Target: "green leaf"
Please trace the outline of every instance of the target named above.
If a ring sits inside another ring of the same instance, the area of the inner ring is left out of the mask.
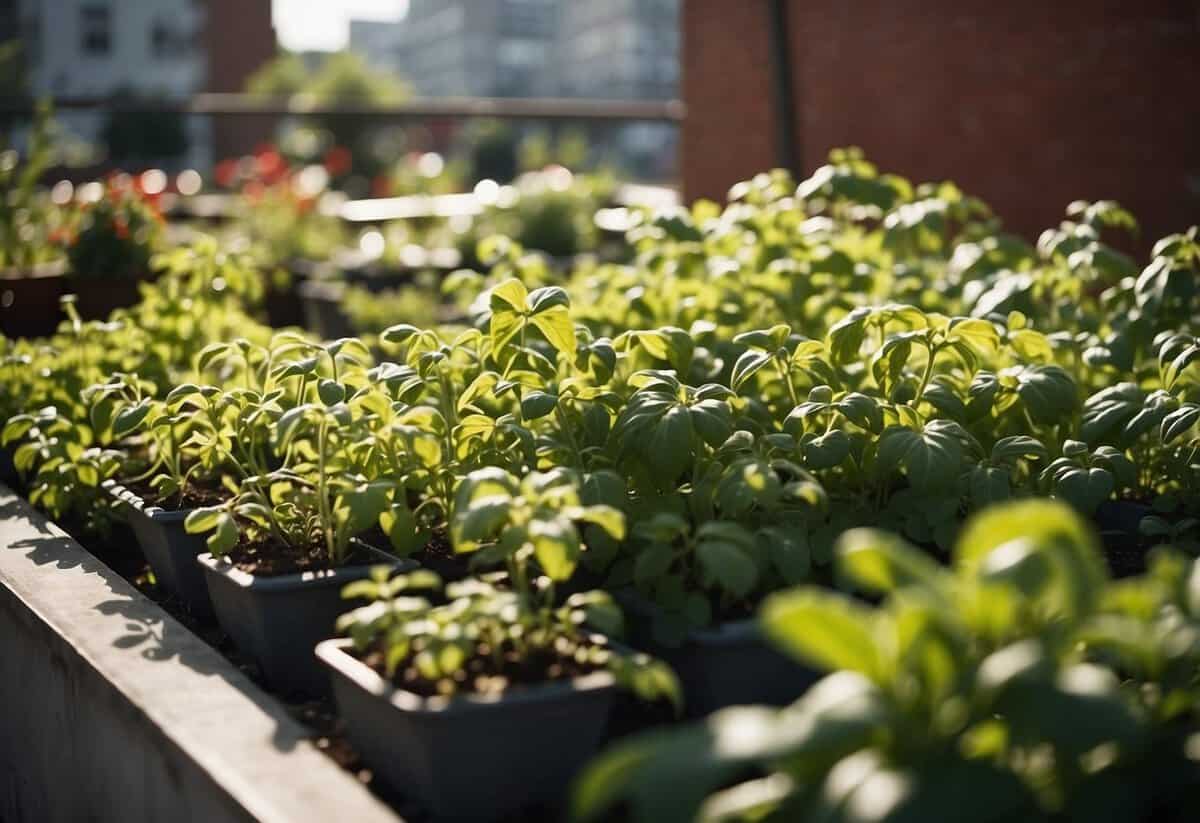
[[[205,542],[210,553],[215,557],[220,557],[227,553],[237,544],[239,537],[239,530],[233,517],[226,512],[221,512],[218,516],[214,530]]]
[[[404,343],[412,337],[419,334],[420,330],[415,326],[408,324],[398,324],[387,328],[381,333],[380,338],[385,342],[397,345]]]
[[[1084,514],[1093,514],[1102,502],[1108,499],[1115,489],[1115,481],[1111,471],[1100,468],[1071,468],[1057,474],[1054,487],[1055,495],[1068,501]]]
[[[1063,503],[1047,500],[1025,500],[986,510],[969,521],[955,547],[956,565],[961,573],[973,576],[981,574],[986,566],[997,567],[1007,565],[1006,557],[1017,557],[1017,548],[1023,553],[1033,552],[1043,556],[1052,570],[1052,577],[1047,582],[1045,601],[1052,611],[1068,615],[1085,614],[1096,600],[1107,579],[1106,569],[1093,534],[1079,515]]]
[[[842,669],[854,670],[874,679],[880,669],[880,659],[874,636],[874,613],[843,595],[810,588],[772,595],[766,601],[760,611],[760,621],[769,638],[784,651],[822,670],[831,671]]]
[[[636,556],[633,573],[635,583],[643,587],[651,584],[666,573],[674,560],[675,554],[671,546],[661,543],[657,543],[640,550]]]
[[[567,308],[563,306],[557,306],[533,315],[531,319],[532,324],[539,329],[553,347],[561,353],[569,356],[575,354],[576,344],[576,333]]]
[[[573,524],[564,518],[556,518],[549,520],[535,520],[530,523],[529,530],[534,549],[535,556],[542,569],[551,580],[561,582],[569,579],[573,573],[578,562],[581,550],[579,535]]]
[[[704,540],[696,546],[696,554],[707,579],[739,598],[748,596],[758,582],[758,570],[753,560],[746,555],[736,544],[715,540]]]
[[[345,400],[346,394],[345,388],[335,380],[323,378],[318,382],[318,395],[322,402],[327,406],[333,406]]]
[[[401,556],[407,556],[421,550],[426,543],[425,534],[420,528],[413,512],[404,503],[397,503],[380,513],[378,522],[380,527],[388,537],[390,543],[397,554]]]
[[[610,536],[616,540],[624,540],[626,533],[626,526],[625,515],[618,509],[608,505],[600,504],[588,506],[582,513],[580,519],[600,527]]]
[[[759,531],[760,539],[767,543],[772,564],[786,583],[795,584],[808,580],[811,574],[812,562],[807,536],[804,532],[799,530],[792,532],[781,528],[767,527]]]
[[[767,352],[755,349],[748,349],[736,361],[732,371],[730,386],[736,391],[740,390],[746,382],[771,361],[771,355]]]
[[[888,593],[900,588],[916,586],[941,596],[949,582],[945,571],[925,553],[911,546],[898,536],[874,529],[854,529],[843,534],[835,547],[838,572],[857,586],[872,593]]]
[[[1163,444],[1169,444],[1183,435],[1197,424],[1200,420],[1200,404],[1185,404],[1179,409],[1165,416],[1162,421],[1160,429],[1160,437]]]
[[[521,407],[522,418],[526,420],[534,420],[539,419],[553,412],[558,402],[558,396],[548,392],[538,391],[532,391],[522,396]]]
[[[1018,381],[1017,392],[1035,422],[1047,424],[1056,424],[1070,417],[1074,412],[1078,403],[1076,386],[1070,375],[1060,367],[1052,365],[1037,365],[1023,368],[1016,376]]]
[[[670,408],[657,423],[645,448],[648,465],[658,478],[665,483],[673,483],[690,464],[692,456],[693,427],[689,411],[686,407],[675,405]]]
[[[113,436],[118,438],[127,435],[138,428],[152,409],[153,401],[149,399],[145,399],[137,403],[129,406],[120,411],[113,420],[112,431]]]
[[[912,486],[919,491],[928,491],[953,484],[957,481],[962,460],[962,447],[958,434],[960,430],[952,421],[936,420],[929,422],[920,433],[902,426],[891,426],[881,434],[878,451],[878,461],[883,471],[891,471],[902,467]]]
[[[189,513],[185,520],[185,530],[190,534],[196,534],[209,531],[216,527],[220,516],[225,512],[224,507],[204,507],[196,509]]]
[[[991,459],[992,463],[1012,463],[1019,459],[1036,459],[1043,460],[1047,458],[1048,452],[1045,446],[1037,439],[1024,435],[1017,435],[1003,438],[996,442],[992,450]]]

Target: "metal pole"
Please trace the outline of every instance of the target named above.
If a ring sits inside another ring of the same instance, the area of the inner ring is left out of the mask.
[[[771,15],[770,20],[771,52],[773,75],[774,105],[776,118],[777,165],[798,176],[802,153],[796,126],[796,103],[792,69],[792,58],[788,22],[788,0],[768,0]]]

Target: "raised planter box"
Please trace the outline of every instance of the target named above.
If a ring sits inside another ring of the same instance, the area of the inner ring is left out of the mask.
[[[397,823],[398,817],[308,741],[308,731],[236,668],[5,487],[0,487],[0,724],[0,818],[6,823],[82,820],[119,823],[146,821],[262,821],[353,820],[357,823]]]
[[[411,792],[439,819],[494,820],[520,811],[540,817],[563,798],[572,778],[600,748],[616,690],[612,674],[599,671],[570,681],[531,686],[496,700],[473,696],[449,698],[425,698],[396,688],[346,652],[349,640],[328,640],[317,646],[316,655],[332,673],[335,698],[349,738],[385,784]]]

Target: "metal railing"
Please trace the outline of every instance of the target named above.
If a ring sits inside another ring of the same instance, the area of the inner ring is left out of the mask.
[[[418,98],[395,104],[321,104],[299,95],[288,98],[276,98],[240,93],[199,93],[185,99],[63,96],[51,98],[54,109],[61,111],[103,111],[121,113],[169,113],[218,116],[345,116],[401,121],[414,121],[441,118],[461,119],[484,118],[519,120],[593,122],[605,121],[679,123],[685,116],[685,105],[680,101],[643,101],[560,98],[494,98],[472,97]],[[37,105],[35,97],[0,97],[0,115],[20,116],[33,114]]]

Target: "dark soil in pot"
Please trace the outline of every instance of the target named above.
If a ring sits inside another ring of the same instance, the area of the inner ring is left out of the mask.
[[[788,705],[803,694],[819,677],[819,673],[792,660],[769,644],[752,617],[726,621],[710,628],[690,630],[678,646],[664,645],[653,638],[651,626],[657,606],[632,590],[613,593],[626,614],[630,645],[661,659],[672,667],[680,680],[684,695],[684,711],[688,717],[700,717],[727,706],[749,704]]]
[[[23,338],[46,337],[53,333],[64,316],[61,311],[59,299],[64,292],[63,266],[59,264],[47,264],[24,269],[0,269],[0,333],[11,338]]]
[[[315,654],[332,673],[334,696],[349,739],[383,785],[412,795],[438,819],[493,820],[510,814],[515,819],[556,819],[555,811],[575,775],[597,751],[602,741],[615,690],[613,675],[603,671],[511,689],[500,696],[425,697],[393,685],[371,667],[348,653],[349,641],[333,640],[320,643]]]
[[[168,502],[159,505],[153,491],[145,487],[127,486],[112,483],[107,486],[108,490],[122,505],[122,510],[157,581],[169,594],[178,598],[186,610],[202,619],[212,618],[213,611],[203,570],[195,559],[206,550],[206,534],[188,534],[184,524],[187,517],[197,506],[208,505],[216,501],[193,495],[175,508]]]
[[[290,555],[244,547],[219,560],[206,553],[198,556],[218,623],[240,650],[257,664],[269,685],[283,694],[323,695],[328,692],[329,680],[311,656],[316,643],[333,636],[337,617],[354,607],[354,602],[342,600],[341,589],[348,583],[368,577],[373,566],[384,564],[411,571],[417,564],[381,552],[365,544],[356,542],[348,564],[334,569],[327,568],[322,557],[303,553]]]

